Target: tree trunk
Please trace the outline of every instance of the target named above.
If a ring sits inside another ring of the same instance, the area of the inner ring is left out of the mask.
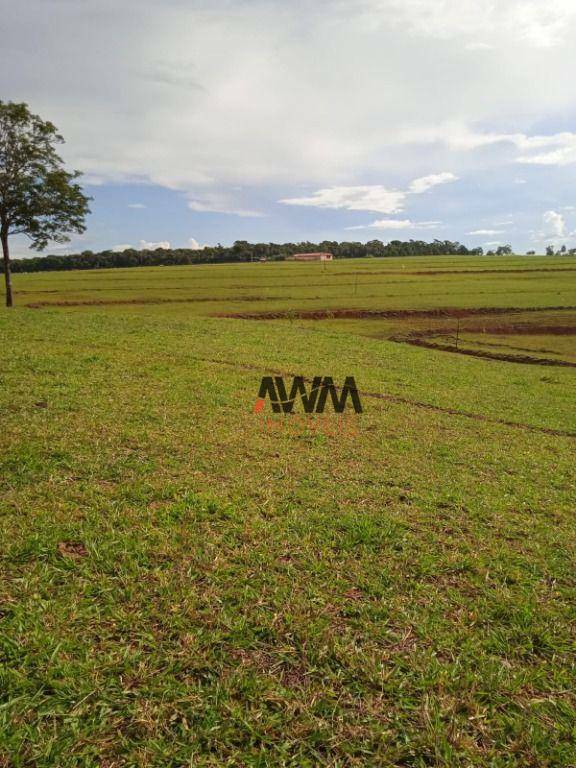
[[[10,261],[9,254],[8,235],[7,231],[2,231],[0,234],[2,245],[4,268],[6,293],[6,307],[13,307],[13,300],[11,280]]]

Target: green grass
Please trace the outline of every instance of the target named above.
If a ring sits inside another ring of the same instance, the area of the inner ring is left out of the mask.
[[[211,313],[335,306],[379,308],[486,306],[554,307],[575,305],[576,272],[515,274],[400,277],[398,287],[367,283],[366,293],[351,294],[356,271],[484,268],[489,261],[438,259],[333,264],[332,285],[310,286],[313,265],[255,265],[15,276],[18,308],[0,314],[3,355],[0,366],[0,766],[78,766],[433,766],[567,766],[576,764],[575,627],[575,438],[546,432],[576,433],[575,370],[478,359],[390,342],[385,337],[404,329],[403,321],[252,321],[211,317]],[[357,436],[265,430],[253,409],[261,376],[277,370],[306,374],[354,375],[364,395]],[[129,297],[155,296],[218,297],[214,302],[25,308],[26,301],[115,299],[121,286]],[[574,267],[573,259],[490,261],[502,269],[512,265]],[[241,302],[225,296],[267,294],[284,298]],[[513,336],[520,347],[532,336]]]
[[[14,281],[20,303],[71,301],[137,301],[152,302],[159,299],[178,302],[191,301],[187,313],[202,314],[214,311],[287,310],[297,307],[306,309],[350,306],[381,308],[383,300],[388,308],[403,308],[511,306],[518,307],[574,305],[576,259],[569,257],[515,257],[497,258],[416,257],[408,259],[380,259],[344,260],[321,264],[279,263],[142,268],[26,274],[14,275]]]

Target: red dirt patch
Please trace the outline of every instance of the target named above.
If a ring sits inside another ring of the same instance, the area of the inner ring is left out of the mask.
[[[85,557],[88,553],[86,548],[83,543],[71,541],[63,541],[58,543],[58,553],[64,557],[75,559],[79,559]]]
[[[439,308],[418,310],[414,309],[396,310],[391,309],[375,310],[356,308],[336,308],[332,310],[327,309],[283,311],[272,311],[249,313],[216,313],[212,316],[227,318],[253,320],[297,319],[310,320],[343,319],[369,319],[438,318],[462,318],[480,316],[488,316],[537,312],[550,312],[576,310],[575,306],[559,306],[555,307],[496,307],[474,308]]]
[[[559,367],[576,367],[576,363],[559,358],[541,357],[534,353],[556,354],[554,350],[521,348],[501,343],[493,343],[481,340],[479,345],[514,350],[516,353],[492,351],[467,346],[465,335],[460,346],[453,333],[448,335],[442,330],[413,330],[407,333],[390,336],[389,340],[410,345],[492,360],[526,364]],[[462,334],[502,335],[511,336],[569,336],[576,335],[576,325],[541,325],[529,322],[507,323],[500,322],[493,325],[489,323],[485,325],[468,324],[461,330]]]
[[[566,336],[576,335],[576,325],[540,325],[536,326],[529,323],[518,323],[516,324],[501,324],[485,327],[480,327],[468,326],[465,330],[466,333],[481,333],[485,332],[491,335],[543,335]]]
[[[576,363],[559,359],[544,358],[523,354],[515,355],[502,352],[503,353],[472,349],[451,344],[441,343],[431,340],[432,336],[428,336],[416,332],[403,336],[390,337],[391,341],[408,344],[424,348],[449,352],[462,355],[491,360],[524,364],[557,367],[569,367],[576,368]]]

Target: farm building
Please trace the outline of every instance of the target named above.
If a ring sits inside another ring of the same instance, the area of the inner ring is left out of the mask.
[[[286,256],[286,260],[295,261],[329,261],[333,260],[333,255],[328,252],[317,252],[315,253],[302,253]]]

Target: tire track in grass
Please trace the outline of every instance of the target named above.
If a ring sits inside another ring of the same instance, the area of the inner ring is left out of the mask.
[[[409,398],[377,392],[358,389],[359,394],[364,397],[401,405],[406,405],[433,412],[470,419],[474,421],[498,425],[529,432],[559,437],[576,438],[576,432],[545,427],[540,427],[535,425],[487,416],[486,415],[433,404]],[[194,359],[207,363],[221,365],[241,370],[246,370],[262,372],[264,370],[261,365],[242,363],[212,358],[197,357]],[[270,368],[265,368],[266,372],[281,376],[292,377],[302,375],[289,371]],[[304,381],[312,384],[312,379],[304,376]],[[336,385],[336,389],[342,389]]]

